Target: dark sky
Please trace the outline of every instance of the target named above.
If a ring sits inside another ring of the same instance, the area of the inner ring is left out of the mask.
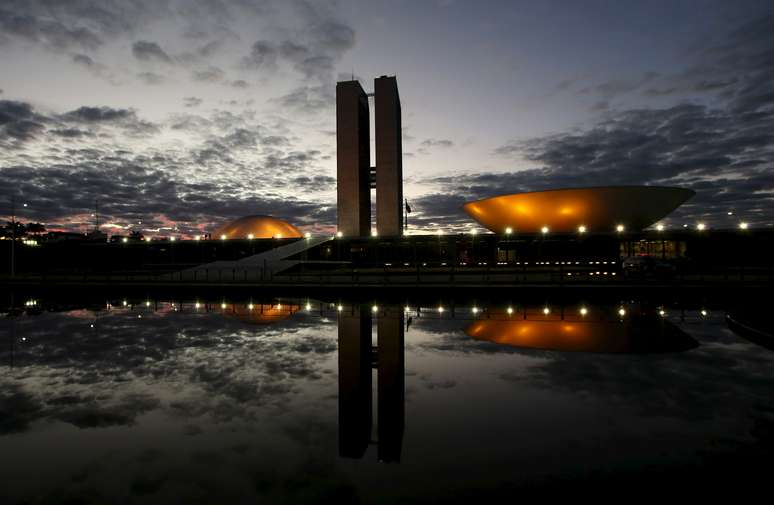
[[[335,81],[356,76],[371,91],[374,76],[397,75],[403,107],[405,192],[414,210],[410,220],[414,232],[474,226],[459,207],[467,200],[505,193],[558,187],[624,184],[679,185],[697,190],[697,196],[668,219],[669,227],[705,221],[710,227],[730,227],[741,219],[760,227],[774,225],[774,5],[769,1],[541,1],[433,1],[133,0],[0,0],[0,158],[1,216],[9,213],[10,195],[28,206],[20,209],[21,219],[45,222],[49,228],[86,229],[97,198],[108,233],[125,233],[130,227],[151,235],[188,234],[245,214],[272,214],[315,233],[335,228]]]

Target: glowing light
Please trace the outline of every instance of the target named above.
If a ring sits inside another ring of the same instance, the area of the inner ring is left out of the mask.
[[[142,315],[138,314],[138,319],[142,318]]]
[[[708,315],[708,311],[704,309],[703,308],[700,312],[703,317],[707,316]]]
[[[506,235],[510,235],[513,231],[511,227],[507,227],[505,230]]]
[[[307,239],[311,238],[311,233],[307,232],[304,235]]]
[[[173,242],[177,239],[173,236],[169,238],[170,243],[171,242]]]
[[[194,240],[198,241],[201,240],[201,236],[200,235],[196,235],[194,238]]]
[[[282,234],[276,234],[275,237],[275,239],[280,239],[282,238]]]
[[[624,231],[625,229],[624,225],[620,224],[616,226],[616,231],[620,233]]]
[[[123,243],[127,243],[128,242],[128,238],[127,237],[123,237],[122,240]]]
[[[94,328],[94,324],[90,324],[90,328]]]
[[[621,318],[622,317],[626,315],[626,311],[622,306],[620,309],[619,307],[618,314]]]
[[[544,315],[546,315],[550,314],[550,308],[548,307],[544,307],[543,310]]]
[[[472,310],[473,313],[476,314],[480,311],[479,310],[477,307],[473,307]]]
[[[436,233],[440,236],[444,234],[443,230],[439,229],[438,229]]]
[[[661,309],[659,310],[659,314],[661,317],[665,317],[666,315],[666,314],[665,310]]]
[[[665,228],[663,224],[658,224],[656,228],[659,231],[663,231]]]
[[[195,308],[198,309],[201,307],[201,304],[198,302],[195,303]]]
[[[248,305],[248,310],[252,310],[254,309],[254,305],[251,303],[249,304]]]
[[[587,315],[588,311],[589,310],[585,307],[581,307],[579,313],[580,311],[580,315],[585,316]]]
[[[706,226],[704,223],[698,223],[697,226],[697,230],[701,231],[705,230]]]
[[[371,232],[371,236],[373,237],[377,237],[378,235],[378,234],[377,230],[372,230]]]
[[[125,300],[123,300],[122,303],[123,306],[127,306],[128,302]]]
[[[340,312],[343,310],[343,306],[342,305],[338,305],[337,307],[337,311]]]
[[[150,305],[150,301],[146,301],[145,304],[146,307],[149,307]]]
[[[587,230],[586,226],[582,225],[578,227],[578,232],[582,234],[586,232]]]
[[[336,237],[340,238],[343,237],[343,232],[339,231],[336,233]]]
[[[546,234],[549,232],[549,228],[547,226],[543,226],[541,229],[541,233],[545,235]]]
[[[226,309],[227,306],[226,303],[222,303],[221,306],[222,309]]]
[[[227,236],[224,234],[220,236],[221,241],[222,240],[226,240]]]
[[[728,216],[732,216],[733,215],[733,211],[728,211],[727,214]]]
[[[512,307],[508,307],[507,310],[508,315],[513,314],[513,309]]]
[[[442,314],[444,311],[445,310],[444,307],[440,306],[439,306],[437,310],[438,310],[438,313]]]
[[[748,223],[746,222],[740,222],[739,224],[739,228],[743,230],[749,229],[748,228]]]
[[[375,313],[378,311],[378,307],[377,305],[373,305],[372,308],[372,312]]]
[[[305,306],[306,310],[309,311],[313,308],[312,307],[310,303],[307,303]]]
[[[410,310],[411,310],[409,306],[406,306],[404,310],[406,312],[410,312]]]
[[[254,234],[250,233],[250,235],[249,233],[247,237],[249,241],[254,239]]]
[[[475,235],[477,234],[477,230],[475,229],[471,229],[470,232],[471,235]]]

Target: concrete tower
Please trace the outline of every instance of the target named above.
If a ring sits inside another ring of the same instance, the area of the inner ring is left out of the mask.
[[[371,220],[370,195],[370,153],[369,112],[368,98],[357,80],[337,82],[336,91],[337,148],[337,219],[338,231],[345,236],[366,236],[370,234]]]
[[[402,150],[401,109],[396,77],[381,76],[375,80],[375,129],[376,169],[376,224],[379,235],[388,236],[397,236],[403,234]]]

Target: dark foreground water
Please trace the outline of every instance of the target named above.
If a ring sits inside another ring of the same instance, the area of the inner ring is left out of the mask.
[[[684,310],[642,302],[589,305],[583,303],[510,305],[506,303],[406,306],[287,299],[251,302],[114,299],[98,304],[52,304],[36,299],[2,319],[0,371],[0,503],[330,503],[479,502],[497,497],[510,501],[567,494],[579,499],[693,496],[732,493],[739,498],[770,487],[774,438],[774,353],[730,332],[720,309],[691,306]]]

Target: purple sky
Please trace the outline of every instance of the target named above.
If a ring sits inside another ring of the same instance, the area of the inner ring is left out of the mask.
[[[20,209],[21,219],[45,222],[49,228],[86,229],[97,198],[107,233],[126,233],[130,227],[151,235],[188,234],[246,214],[272,214],[310,231],[332,231],[335,225],[335,81],[355,75],[371,91],[374,76],[397,75],[403,107],[405,193],[415,210],[410,219],[413,232],[474,226],[460,208],[465,201],[505,193],[559,187],[623,184],[679,185],[697,190],[697,196],[669,218],[668,226],[703,221],[714,227],[733,227],[739,219],[763,228],[774,225],[774,8],[770,2],[737,1],[559,2],[429,1],[327,2],[264,0],[1,0],[0,5],[0,183],[4,197],[0,215],[7,214],[11,195],[28,206]]]

